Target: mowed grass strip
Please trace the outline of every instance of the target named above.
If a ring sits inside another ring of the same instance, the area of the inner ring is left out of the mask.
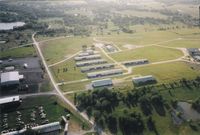
[[[76,53],[82,49],[82,45],[92,46],[92,38],[87,37],[81,38],[83,37],[67,37],[69,38],[59,39],[55,40],[46,42],[41,45],[42,51],[46,60],[47,60],[48,64],[52,64],[62,60]]]
[[[1,51],[0,58],[4,58],[8,57],[15,58],[19,58],[23,57],[32,56],[36,55],[35,49],[31,46],[27,47],[22,47],[14,49],[7,50],[5,51]]]
[[[148,47],[141,48],[130,50],[124,51],[117,53],[110,54],[110,56],[116,60],[121,62],[124,61],[132,60],[143,59],[147,59],[151,62],[155,62],[169,60],[176,59],[184,55],[183,54],[181,51],[175,49],[159,47],[157,46],[150,46]]]
[[[178,80],[184,78],[188,79],[188,80],[196,78],[199,74],[200,76],[200,71],[198,70],[192,69],[189,65],[184,62],[173,62],[171,63],[161,64],[155,65],[151,65],[143,67],[139,67],[133,68],[133,72],[134,74],[147,75],[151,75],[155,76],[157,80],[161,83],[166,82],[172,82],[176,80]]]

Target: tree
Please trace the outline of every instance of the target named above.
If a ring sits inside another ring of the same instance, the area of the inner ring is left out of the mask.
[[[118,129],[117,128],[118,122],[116,117],[111,115],[109,115],[107,119],[107,123],[108,127],[111,132],[111,133],[116,134]]]

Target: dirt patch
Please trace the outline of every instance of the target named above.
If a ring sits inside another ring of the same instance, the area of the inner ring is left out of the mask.
[[[140,46],[129,44],[123,45],[124,48],[130,49],[134,49],[139,47]]]

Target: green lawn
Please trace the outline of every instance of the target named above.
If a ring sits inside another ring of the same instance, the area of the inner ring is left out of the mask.
[[[53,72],[54,78],[55,78],[57,82],[61,82],[62,80],[66,81],[70,81],[79,80],[86,78],[86,74],[83,73],[79,70],[81,69],[76,67],[74,59],[73,58],[69,60],[60,64],[56,65],[52,67],[51,68],[52,74]],[[67,71],[65,72],[63,72],[64,67],[65,68],[67,68]],[[59,73],[58,71],[59,69]]]
[[[179,35],[173,32],[167,31],[153,31],[149,32],[143,32],[132,34],[124,34],[105,36],[104,36],[96,38],[103,41],[112,42],[122,48],[124,47],[122,46],[126,44],[141,45],[147,45],[156,43],[165,41],[174,39],[179,37]]]
[[[59,39],[51,41],[45,42],[41,45],[42,51],[44,55],[45,58],[49,64],[55,63],[68,57],[76,53],[82,49],[82,45],[86,45],[91,46],[92,44],[92,38],[87,37],[81,38],[83,37],[68,37],[70,38]]]
[[[200,75],[200,71],[198,70],[191,69],[186,63],[182,62],[175,62],[171,63],[162,64],[154,65],[150,65],[142,67],[139,67],[133,68],[133,74],[148,75],[154,75],[159,82],[172,82],[174,80],[178,80],[184,78],[189,79],[193,79],[199,75]]]
[[[151,62],[163,61],[168,60],[176,59],[182,56],[183,55],[181,51],[173,49],[167,48],[158,47],[154,46],[149,46],[151,47],[138,48],[138,49],[122,51],[122,52],[110,54],[110,56],[116,60],[121,62],[122,61],[134,60],[141,59],[147,59]]]
[[[31,46],[27,47],[24,47],[13,49],[8,50],[4,51],[1,52],[0,57],[1,58],[9,57],[13,58],[17,58],[22,57],[32,56],[36,55],[35,49]]]

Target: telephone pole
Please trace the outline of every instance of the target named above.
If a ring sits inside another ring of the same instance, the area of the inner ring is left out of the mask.
[[[199,7],[199,30],[200,28],[200,5]]]

